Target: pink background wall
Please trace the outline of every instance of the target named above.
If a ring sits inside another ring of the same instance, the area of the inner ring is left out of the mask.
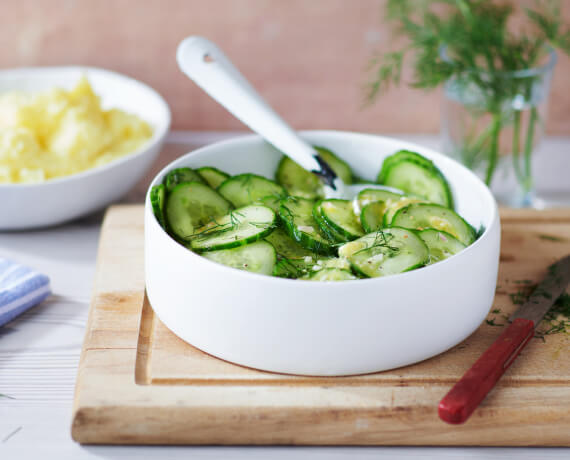
[[[174,60],[177,43],[187,35],[201,34],[218,43],[276,109],[297,128],[333,128],[377,132],[437,132],[439,128],[439,108],[441,96],[439,92],[428,93],[404,87],[393,89],[371,108],[363,108],[366,65],[374,50],[387,50],[390,44],[390,34],[380,19],[384,0],[75,0],[3,0],[0,36],[2,67],[37,65],[83,64],[103,67],[125,73],[153,86],[166,97],[173,111],[175,129],[211,130],[243,129],[242,125],[227,114],[180,73]],[[553,82],[547,130],[551,134],[570,134],[570,58],[560,55]],[[570,23],[570,1],[564,1],[564,15]],[[403,77],[410,79],[410,72],[406,70]]]

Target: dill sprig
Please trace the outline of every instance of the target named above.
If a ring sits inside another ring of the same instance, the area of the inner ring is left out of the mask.
[[[217,236],[223,233],[235,230],[242,222],[239,218],[242,217],[246,217],[241,213],[232,209],[229,214],[229,222],[221,223],[216,219],[220,219],[223,217],[212,218],[208,223],[201,227],[196,232],[189,236],[190,239],[204,238],[213,236]]]
[[[409,39],[404,46],[373,58],[369,67],[372,77],[367,88],[367,101],[372,102],[392,85],[400,85],[404,62],[411,57],[414,76],[410,86],[430,90],[453,78],[459,88],[476,87],[481,95],[481,107],[472,110],[491,115],[491,122],[479,137],[471,142],[467,139],[462,154],[464,162],[471,167],[487,159],[486,181],[489,185],[497,167],[500,132],[508,124],[513,124],[513,154],[514,170],[525,191],[531,187],[531,156],[535,130],[541,123],[536,107],[532,105],[525,143],[519,143],[522,109],[512,109],[505,114],[506,104],[520,94],[529,99],[533,85],[542,75],[533,75],[523,78],[512,78],[511,72],[532,68],[540,64],[552,46],[570,55],[570,28],[562,22],[559,0],[537,0],[534,8],[523,8],[518,2],[516,7],[524,10],[528,23],[514,33],[509,26],[509,21],[516,9],[509,1],[470,0],[387,0],[384,17],[397,33]],[[519,148],[524,148],[524,159],[519,158]]]
[[[570,55],[570,29],[561,22],[559,1],[538,1],[536,9],[524,8],[529,21],[535,26],[533,35],[515,35],[508,29],[508,21],[515,9],[511,3],[485,0],[388,0],[386,7],[386,19],[393,25],[396,32],[407,37],[410,41],[402,48],[372,59],[370,68],[374,76],[368,87],[368,99],[372,101],[391,84],[400,84],[403,63],[407,54],[413,54],[414,80],[410,83],[413,87],[429,89],[437,87],[454,75],[469,79],[490,95],[490,103],[502,99],[516,91],[499,73],[527,69],[535,66],[544,55],[545,45],[549,44]],[[441,54],[444,47],[449,60]]]
[[[371,245],[354,252],[354,255],[364,252],[373,251],[371,250],[377,249],[391,257],[401,249],[396,246],[392,246],[388,243],[395,237],[391,234],[387,234],[382,230],[378,230],[374,236],[374,240]]]
[[[486,319],[485,321],[487,325],[499,327],[500,326],[504,326],[505,324],[494,323],[496,318],[491,318],[493,319]]]

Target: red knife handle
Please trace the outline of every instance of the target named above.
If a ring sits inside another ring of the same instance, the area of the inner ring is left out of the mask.
[[[518,318],[506,329],[454,386],[441,401],[438,408],[439,417],[444,421],[453,424],[464,423],[511,364],[528,342],[534,335],[534,321]]]

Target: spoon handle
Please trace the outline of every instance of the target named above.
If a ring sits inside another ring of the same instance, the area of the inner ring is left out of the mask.
[[[203,37],[191,36],[181,42],[177,51],[177,57],[178,65],[185,74],[214,99],[255,132],[259,134],[275,147],[291,158],[305,169],[323,176],[329,175],[329,171],[323,172],[322,162],[312,147],[302,140],[298,136],[275,112],[262,98],[239,71],[216,45]]]

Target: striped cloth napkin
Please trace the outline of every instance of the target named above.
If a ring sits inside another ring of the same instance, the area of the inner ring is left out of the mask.
[[[6,259],[0,258],[0,326],[2,326],[30,308],[38,304],[51,294],[50,286],[48,277],[30,268]]]

